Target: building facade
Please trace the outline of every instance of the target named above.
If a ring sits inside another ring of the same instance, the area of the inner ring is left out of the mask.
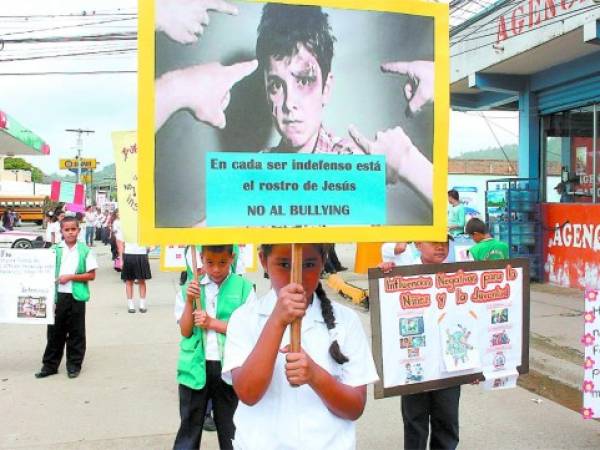
[[[451,31],[451,106],[457,110],[510,110],[519,112],[519,177],[539,179],[542,227],[544,273],[547,281],[567,287],[600,287],[600,0],[509,0],[500,1]]]

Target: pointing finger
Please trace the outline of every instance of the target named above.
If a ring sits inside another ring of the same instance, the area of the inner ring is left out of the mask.
[[[392,62],[384,63],[380,66],[382,71],[388,73],[394,73],[406,75],[412,75],[412,62],[401,61]]]
[[[230,66],[225,66],[223,76],[230,86],[232,86],[244,78],[248,76],[254,72],[258,66],[258,62],[255,58],[255,60],[248,61],[234,64]]]
[[[206,5],[206,9],[209,10],[221,12],[227,14],[234,15],[238,15],[239,11],[237,7],[224,0],[207,0],[203,3]]]
[[[366,138],[363,134],[359,132],[357,128],[353,125],[351,125],[348,130],[349,134],[356,144],[367,154],[371,154],[372,142]]]

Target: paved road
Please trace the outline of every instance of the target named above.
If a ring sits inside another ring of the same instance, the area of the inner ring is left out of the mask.
[[[178,404],[175,371],[178,348],[178,333],[172,310],[179,274],[158,272],[158,261],[152,261],[154,278],[149,284],[149,313],[127,314],[123,285],[111,268],[107,249],[101,246],[98,250],[101,265],[87,314],[88,348],[83,370],[79,379],[68,379],[63,365],[58,375],[42,380],[35,380],[33,373],[39,369],[41,356],[45,343],[45,328],[37,326],[0,325],[0,449],[166,449],[171,447],[178,424]],[[476,386],[465,386],[461,403],[461,449],[553,449],[598,448],[600,444],[600,422],[582,420],[578,414],[548,400],[539,401],[535,395],[522,389],[489,393]],[[402,424],[398,398],[375,400],[370,395],[365,413],[358,424],[358,449],[402,449]],[[217,449],[216,436],[210,432],[202,444],[203,449]],[[257,283],[259,292],[266,291],[267,283],[259,273],[249,275]],[[351,267],[351,249],[342,247],[340,253],[343,263]],[[368,313],[358,311],[369,334]]]

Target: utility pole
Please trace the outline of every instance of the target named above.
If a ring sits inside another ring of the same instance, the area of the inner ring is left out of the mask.
[[[72,129],[67,129],[64,131],[77,133],[76,148],[77,146],[77,164],[76,183],[80,183],[81,173],[81,155],[83,143],[82,136],[84,134],[90,134],[95,132],[94,130]]]

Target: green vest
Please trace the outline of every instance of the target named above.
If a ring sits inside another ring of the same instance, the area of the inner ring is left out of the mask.
[[[195,390],[203,389],[206,382],[205,354],[206,338],[206,331],[194,325],[190,337],[181,336],[180,351],[177,369],[177,382]],[[252,283],[237,274],[230,274],[218,289],[216,319],[223,321],[229,321],[232,313],[245,302],[253,287]],[[222,362],[226,335],[217,332],[217,338],[220,356]],[[201,302],[203,310],[205,310],[205,299],[204,286],[201,286]],[[187,289],[187,282],[185,288]]]
[[[87,302],[90,297],[88,282],[84,282],[72,281],[72,294],[74,299],[80,301]],[[76,242],[79,259],[78,267],[75,274],[84,274],[87,272],[86,267],[86,259],[90,250],[87,246],[81,242]],[[61,246],[57,244],[53,246],[56,256],[56,280],[59,277],[63,251]],[[57,285],[56,293],[58,294],[58,283]],[[55,297],[55,303],[57,300],[57,294]]]

